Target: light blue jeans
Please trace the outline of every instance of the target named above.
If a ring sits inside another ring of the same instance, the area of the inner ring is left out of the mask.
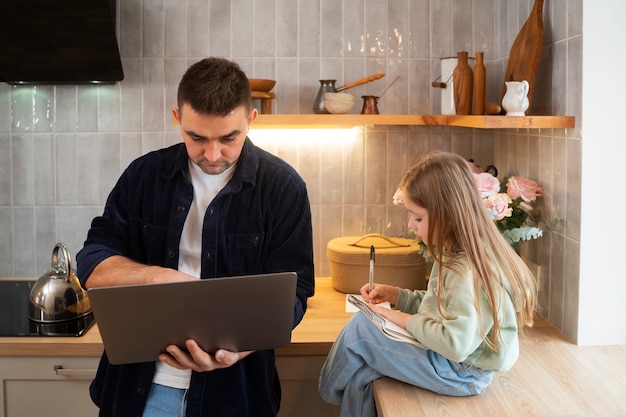
[[[467,396],[479,394],[493,380],[493,371],[480,369],[469,365],[450,361],[434,351],[422,349],[411,344],[392,340],[386,336],[361,312],[357,312],[348,322],[334,344],[321,371],[318,390],[325,401],[334,404],[341,404],[341,417],[376,417],[376,412],[371,383],[376,379],[387,376],[440,394],[454,396]]]
[[[187,390],[174,388],[153,383],[151,386],[149,391],[146,405],[144,409],[142,417],[184,417],[186,409],[186,398]]]

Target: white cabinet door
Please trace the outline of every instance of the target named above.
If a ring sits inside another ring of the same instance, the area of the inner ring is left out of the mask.
[[[90,400],[88,389],[97,369],[99,358],[37,357],[0,357],[0,386],[3,390],[0,400],[0,417],[97,417],[98,409]],[[339,407],[325,403],[318,394],[317,386],[320,370],[325,358],[321,356],[277,357],[277,365],[283,393],[279,417],[339,416]]]
[[[99,358],[33,357],[0,357],[0,378],[3,390],[0,400],[0,417],[32,417],[36,416],[55,417],[97,417],[98,409],[90,400],[88,388],[97,368]]]

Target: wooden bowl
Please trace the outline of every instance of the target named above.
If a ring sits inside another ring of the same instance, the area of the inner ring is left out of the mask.
[[[249,78],[250,88],[251,86],[251,91],[269,92],[275,86],[276,82],[275,80],[263,79]]]

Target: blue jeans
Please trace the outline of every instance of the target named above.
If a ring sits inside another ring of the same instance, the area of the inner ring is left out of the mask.
[[[142,417],[184,417],[186,408],[186,396],[187,390],[169,387],[153,383],[151,386],[149,391],[146,405],[144,409]]]
[[[387,376],[440,394],[454,396],[467,396],[479,394],[493,380],[493,371],[480,369],[466,364],[453,362],[430,350],[425,350],[408,343],[395,341],[385,336],[364,314],[357,312],[348,322],[335,342],[321,371],[318,390],[325,401],[334,404],[341,404],[341,417],[376,417],[376,411],[372,391],[372,382],[376,379]]]

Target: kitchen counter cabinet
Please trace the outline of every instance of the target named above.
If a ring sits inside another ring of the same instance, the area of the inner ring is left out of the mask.
[[[35,416],[56,417],[97,417],[98,409],[92,402],[88,393],[89,385],[95,375],[99,359],[94,357],[71,358],[67,357],[0,357],[0,386],[3,387],[0,397],[0,417],[31,417]],[[325,403],[319,395],[317,389],[319,374],[326,356],[278,356],[276,365],[281,379],[282,394],[281,409],[277,417],[315,417],[321,415],[332,417],[339,416],[339,407]]]
[[[95,374],[99,358],[83,357],[72,358],[64,357],[0,357],[0,383],[3,389],[0,398],[0,417],[31,417],[35,416],[58,417],[97,417],[98,409],[91,401],[88,394],[88,387]]]
[[[477,115],[404,115],[398,114],[394,115],[350,114],[260,114],[254,122],[254,128],[318,128],[349,127],[363,125],[401,125],[424,126],[447,126],[486,129],[543,128],[573,128],[575,124],[575,116],[515,116],[487,115],[483,116]]]
[[[31,417],[35,416],[58,417],[97,417],[98,410],[89,397],[88,391],[90,382],[95,375],[99,358],[39,357],[0,357],[0,385],[3,389],[0,399],[0,417]],[[325,403],[319,396],[317,389],[319,374],[326,356],[278,356],[276,365],[281,378],[282,394],[281,409],[278,417],[312,417],[323,415],[330,417],[339,416],[339,407]]]

